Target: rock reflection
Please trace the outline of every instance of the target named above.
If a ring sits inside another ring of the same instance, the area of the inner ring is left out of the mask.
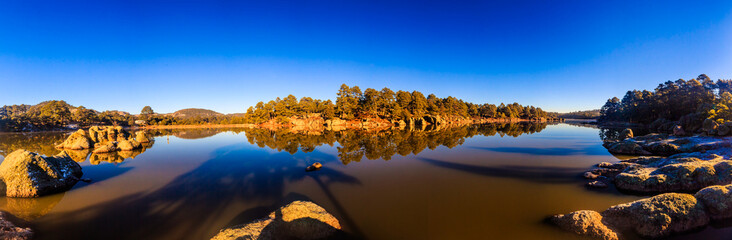
[[[497,135],[517,137],[523,134],[532,134],[546,129],[547,123],[505,123],[503,124],[485,124],[421,130],[395,129],[383,130],[378,132],[361,130],[327,131],[305,134],[287,129],[280,129],[274,130],[257,128],[253,129],[247,129],[245,133],[250,144],[256,145],[262,148],[269,148],[294,154],[300,151],[307,153],[313,151],[316,147],[326,144],[332,146],[337,142],[340,146],[338,150],[338,157],[344,165],[353,162],[358,162],[364,157],[371,160],[378,159],[390,160],[396,154],[404,156],[411,154],[417,154],[428,148],[433,150],[440,146],[451,148],[464,144],[466,138],[478,135],[487,136],[493,136]]]
[[[60,193],[38,198],[12,198],[6,197],[0,198],[0,208],[12,214],[17,217],[21,218],[28,221],[36,219],[45,215],[51,211],[61,200],[65,193]]]

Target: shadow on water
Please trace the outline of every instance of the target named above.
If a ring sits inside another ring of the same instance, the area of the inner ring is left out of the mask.
[[[515,178],[530,181],[537,182],[568,183],[577,182],[581,172],[587,169],[581,168],[549,167],[507,166],[489,167],[442,161],[428,158],[416,158],[419,160],[432,165],[440,167],[484,176],[493,177]]]
[[[561,147],[553,148],[540,148],[518,147],[472,147],[470,148],[496,152],[509,153],[517,153],[534,155],[545,156],[561,156],[582,155],[586,155],[601,156],[609,154],[607,150],[600,145],[594,145],[590,146],[576,148],[565,148]]]
[[[328,196],[335,206],[340,206],[328,189],[328,185],[334,183],[357,185],[361,184],[356,178],[326,167],[316,172],[305,172],[306,163],[286,153],[269,154],[264,152],[248,150],[240,144],[219,149],[213,153],[213,157],[195,169],[178,177],[163,187],[153,192],[130,195],[82,209],[72,216],[64,215],[64,219],[57,219],[61,216],[48,215],[43,220],[55,224],[37,224],[38,234],[36,239],[208,239],[224,226],[214,225],[215,220],[220,220],[220,216],[231,211],[230,206],[234,206],[238,203],[270,203],[263,205],[267,210],[286,199],[285,190],[286,183],[302,181],[307,178],[313,178]],[[331,212],[344,222],[350,229],[358,229],[342,207],[337,207],[336,212]],[[311,158],[323,162],[338,161],[332,156],[316,151],[307,155]],[[255,213],[260,213],[266,209],[261,208],[252,213],[241,212],[236,218],[250,218]],[[92,227],[95,231],[83,231]],[[111,238],[109,233],[115,233]]]

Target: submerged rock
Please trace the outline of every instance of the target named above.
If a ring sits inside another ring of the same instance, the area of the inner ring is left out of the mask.
[[[212,240],[256,239],[259,240],[282,239],[322,239],[333,235],[341,229],[339,221],[321,207],[309,201],[295,201],[269,214],[267,218],[256,220],[247,224],[224,229],[212,238]]]
[[[52,157],[45,157],[38,154],[21,149],[13,152],[7,156],[0,166],[0,177],[5,185],[5,192],[7,197],[36,197],[68,190],[77,183],[82,175],[81,167],[64,152]]]
[[[593,239],[614,240],[619,239],[618,234],[603,223],[603,218],[601,214],[595,211],[587,210],[582,210],[563,215],[562,214],[556,215],[550,218],[550,221],[554,224],[565,230],[581,235],[593,238]]]
[[[32,239],[33,233],[30,228],[25,228],[19,227],[14,224],[8,220],[7,213],[0,211],[0,239],[13,240],[25,240]]]

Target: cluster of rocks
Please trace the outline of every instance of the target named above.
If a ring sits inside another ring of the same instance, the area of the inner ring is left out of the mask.
[[[621,134],[621,140],[617,141],[607,141],[602,144],[611,153],[624,155],[643,156],[668,156],[680,153],[685,153],[700,152],[723,148],[729,148],[732,144],[732,138],[727,138],[704,136],[694,136],[684,137],[665,134],[653,134],[637,137],[632,137],[632,131],[628,130],[624,130]],[[630,136],[631,138],[623,138],[623,136]]]
[[[732,138],[726,137],[713,137],[703,136],[679,137],[666,134],[651,134],[646,136],[636,137],[614,142],[605,142],[609,152],[627,155],[650,155],[623,160],[618,163],[599,163],[597,167],[584,174],[584,178],[594,181],[587,185],[603,187],[603,184],[592,184],[597,181],[607,184],[611,181],[620,190],[646,193],[680,191],[695,191],[710,185],[724,185],[732,183],[732,148]]]
[[[308,201],[295,201],[271,213],[265,218],[254,221],[250,223],[223,229],[211,239],[214,240],[254,239],[261,240],[284,239],[301,239],[305,240],[314,239],[324,239],[334,235],[341,229],[339,221],[324,209],[316,204]]]
[[[105,153],[119,151],[130,151],[141,148],[143,143],[148,143],[152,141],[150,136],[144,131],[140,131],[136,132],[134,137],[120,126],[112,127],[114,126],[102,127],[95,126],[88,129],[88,132],[81,129],[73,133],[61,144],[55,147],[62,149],[76,150],[93,149],[93,153]]]
[[[4,212],[0,212],[0,239],[13,240],[25,240],[32,239],[33,233],[31,229],[27,228],[19,227],[14,224],[8,220],[8,214]]]
[[[613,206],[602,212],[587,210],[576,211],[568,214],[561,214],[550,217],[550,221],[563,229],[582,235],[598,239],[611,240],[619,239],[623,233],[630,233],[649,238],[657,238],[698,229],[707,225],[710,221],[727,219],[732,217],[732,184],[723,186],[710,186],[699,191],[695,194],[677,193],[666,193],[628,203]]]
[[[8,154],[0,165],[0,180],[2,180],[3,189],[7,197],[37,197],[68,190],[79,181],[82,175],[81,167],[74,161],[63,151],[55,156],[47,157],[21,149]]]

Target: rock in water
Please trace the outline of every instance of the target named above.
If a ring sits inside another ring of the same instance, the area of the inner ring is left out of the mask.
[[[628,138],[633,138],[634,136],[632,129],[628,128],[627,128],[622,131],[621,132],[619,136],[619,140],[624,140]]]
[[[696,198],[705,205],[709,214],[712,219],[718,219],[716,220],[726,219],[732,217],[732,193],[729,191],[732,190],[732,185],[728,185],[722,186],[716,185],[718,186],[711,186],[698,191],[695,195]]]
[[[587,210],[581,210],[563,215],[556,215],[550,218],[550,221],[565,230],[588,237],[595,239],[612,240],[617,240],[618,236],[616,232],[611,229],[602,222],[603,218],[601,214],[595,211]]]
[[[310,166],[309,165],[306,169],[306,171],[315,171],[320,169],[321,167],[322,169],[322,164],[318,162],[314,163]]]
[[[78,150],[87,149],[91,147],[93,145],[85,131],[80,129],[69,136],[60,146],[61,148],[65,149]]]
[[[617,227],[623,229],[631,229],[641,236],[651,238],[656,238],[668,236],[671,234],[684,232],[704,226],[709,223],[709,217],[705,211],[704,205],[696,199],[693,195],[677,193],[667,193],[652,197],[614,206],[602,212],[602,216],[610,226]]]
[[[30,228],[22,228],[17,226],[10,222],[7,218],[7,213],[3,212],[0,212],[0,239],[13,240],[25,240],[32,239],[33,233]]]
[[[295,201],[269,214],[267,218],[257,220],[248,224],[236,226],[221,230],[212,240],[255,239],[260,240],[287,239],[323,239],[333,235],[341,229],[340,223],[336,218],[314,203],[307,201]]]
[[[135,133],[137,134],[136,135],[135,140],[141,143],[146,143],[151,142],[150,136],[144,131],[139,131]]]
[[[45,157],[38,154],[21,149],[17,150],[6,156],[5,160],[0,165],[0,177],[6,186],[6,196],[11,197],[36,197],[68,190],[77,183],[82,175],[81,167],[64,152],[52,157]]]

